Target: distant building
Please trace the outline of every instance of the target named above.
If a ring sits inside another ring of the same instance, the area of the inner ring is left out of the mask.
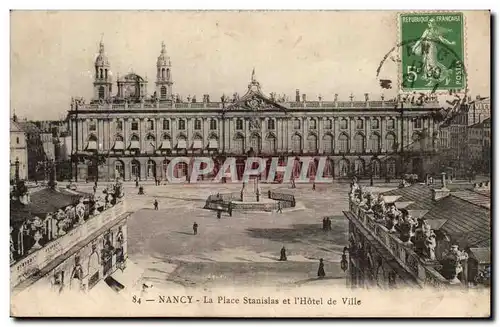
[[[488,118],[478,123],[468,127],[468,152],[470,160],[480,165],[485,169],[490,170],[491,154],[491,118]]]
[[[39,180],[44,178],[44,173],[40,171],[40,163],[41,163],[47,160],[42,139],[42,132],[33,122],[26,121],[18,122],[18,124],[23,131],[26,135],[27,142],[28,158],[28,179],[32,180],[36,179]]]
[[[16,162],[19,167],[19,178],[25,181],[28,177],[28,157],[27,138],[26,134],[23,129],[19,124],[15,115],[10,122],[10,180],[15,180]]]
[[[468,120],[467,125],[474,125],[483,121],[491,116],[490,99],[489,97],[482,97],[478,95],[475,100],[470,102],[469,105],[468,116]]]
[[[416,184],[375,195],[371,200],[356,187],[350,195],[350,210],[343,212],[349,222],[349,244],[345,252],[349,253],[349,261],[343,260],[343,266],[349,272],[348,283],[351,287],[373,287],[390,288],[409,287],[490,287],[491,247],[491,225],[490,182],[471,185],[470,189],[449,191],[444,173],[441,181],[435,181],[434,185]]]

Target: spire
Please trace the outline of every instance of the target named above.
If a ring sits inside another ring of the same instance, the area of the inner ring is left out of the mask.
[[[162,41],[161,46],[162,50],[161,48],[161,54],[165,54],[166,52],[166,47],[164,41]]]
[[[255,66],[252,71],[251,80],[252,83],[256,81],[255,76]]]
[[[99,54],[103,55],[104,53],[104,48],[103,37],[103,33],[101,33],[101,37],[99,45]]]
[[[170,66],[170,58],[167,56],[166,51],[166,46],[164,42],[162,40],[161,47],[161,52],[157,60],[157,67],[166,66]]]

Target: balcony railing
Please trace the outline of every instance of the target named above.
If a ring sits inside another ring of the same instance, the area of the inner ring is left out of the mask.
[[[374,213],[371,213],[352,201],[350,201],[350,210],[355,216],[391,253],[401,266],[405,268],[424,285],[435,287],[446,287],[450,285],[450,281],[443,277],[433,266],[437,265],[433,262],[427,262],[420,257],[412,248],[403,242],[393,234],[383,225],[375,221]]]
[[[25,254],[14,261],[11,255],[11,286],[14,286],[28,278],[42,269],[53,260],[106,224],[120,216],[126,212],[126,206],[124,202],[120,200],[114,205],[108,204],[102,211],[96,210],[96,215],[89,215],[87,208],[85,215],[87,217],[83,222],[71,221],[68,217],[58,221],[57,225],[58,232],[51,230],[53,228],[57,228],[53,224],[48,223],[50,229],[44,228],[45,224],[31,229],[34,235],[40,235],[35,240],[47,239],[47,235],[43,235],[43,231],[51,232],[50,239],[44,243],[38,242],[29,249],[24,249]],[[10,237],[19,237],[17,234]]]

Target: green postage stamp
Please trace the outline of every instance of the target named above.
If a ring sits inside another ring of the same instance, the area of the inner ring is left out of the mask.
[[[440,13],[406,13],[400,14],[400,30],[401,67],[400,78],[402,91],[418,91],[461,90],[466,88],[466,79],[464,65],[464,18],[461,12],[442,12]]]

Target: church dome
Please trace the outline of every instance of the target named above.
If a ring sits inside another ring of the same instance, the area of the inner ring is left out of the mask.
[[[98,56],[96,58],[95,62],[95,66],[109,66],[109,62],[107,57],[104,51],[104,45],[102,41],[100,43],[100,47]]]
[[[166,53],[166,48],[164,43],[162,41],[162,47],[160,55],[158,56],[157,63],[157,67],[166,66],[170,66],[170,59],[168,55]]]

